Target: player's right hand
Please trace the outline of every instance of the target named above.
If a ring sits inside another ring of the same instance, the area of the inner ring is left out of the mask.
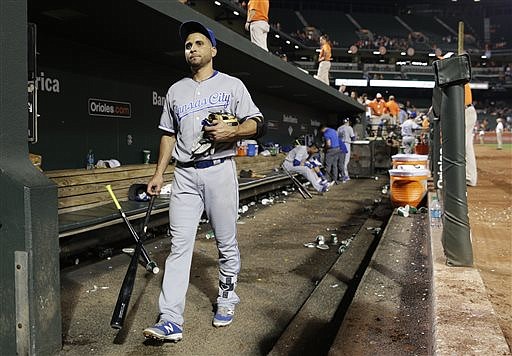
[[[164,180],[162,175],[155,174],[148,183],[147,186],[147,193],[150,195],[156,195],[160,194],[161,189],[163,185]]]

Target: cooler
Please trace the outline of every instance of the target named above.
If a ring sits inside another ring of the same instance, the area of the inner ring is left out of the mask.
[[[402,165],[419,166],[425,169],[428,167],[428,155],[408,154],[397,154],[392,156],[392,165],[393,169],[395,169]]]
[[[247,156],[254,156],[258,155],[258,146],[257,141],[253,140],[246,140],[247,146]]]
[[[417,207],[427,193],[427,180],[430,174],[429,169],[389,169],[390,179],[390,193],[391,201],[395,207],[409,205],[415,207]]]

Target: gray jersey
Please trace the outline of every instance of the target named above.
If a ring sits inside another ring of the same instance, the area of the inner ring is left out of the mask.
[[[159,128],[163,130],[176,135],[176,143],[172,156],[181,162],[192,161],[192,146],[196,138],[202,133],[202,122],[210,113],[221,112],[233,114],[242,122],[251,117],[262,116],[242,81],[236,78],[217,71],[209,78],[199,83],[190,78],[185,78],[172,85],[167,92],[166,99],[160,121]],[[215,154],[201,158],[203,159],[213,159],[235,156],[235,142],[231,143],[219,143],[215,145]]]
[[[293,163],[294,160],[297,160],[301,162],[305,161],[309,156],[306,146],[299,145],[301,146],[297,146],[288,153],[285,159],[287,161]]]
[[[402,124],[401,132],[402,136],[414,136],[414,130],[420,128],[413,120],[409,119]]]
[[[337,129],[338,137],[342,139],[344,143],[350,143],[355,135],[353,129],[350,125],[342,125]]]

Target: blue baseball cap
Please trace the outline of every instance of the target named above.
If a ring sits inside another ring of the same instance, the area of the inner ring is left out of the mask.
[[[180,26],[179,33],[180,37],[182,41],[186,41],[187,37],[192,33],[200,33],[207,37],[211,42],[213,47],[216,47],[216,39],[213,31],[200,23],[195,21],[189,21],[184,23]]]

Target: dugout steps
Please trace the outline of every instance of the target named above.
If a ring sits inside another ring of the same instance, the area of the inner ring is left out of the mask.
[[[368,332],[379,326],[380,333],[375,334],[375,345],[363,345],[368,353],[403,352],[408,346],[407,342],[413,340],[422,344],[420,353],[439,355],[458,354],[475,354],[512,355],[505,339],[477,268],[461,267],[447,267],[441,243],[441,228],[430,227],[430,214],[417,214],[408,218],[401,217],[383,202],[373,214],[384,213],[384,221],[371,216],[361,228],[348,249],[339,257],[295,315],[274,345],[269,355],[297,354],[308,355],[331,355],[350,354],[354,340],[347,340],[351,335],[347,319],[353,318],[359,323],[367,322]],[[402,313],[416,307],[420,299],[407,300],[406,289],[417,283],[413,278],[425,277],[428,290],[425,294],[424,304],[427,329],[408,325],[407,319],[400,322],[401,327],[411,334],[408,340],[394,340],[397,328],[391,324],[377,326],[382,317],[381,305],[382,295],[377,296],[370,292],[377,282],[384,276],[372,266],[387,265],[396,280],[386,287],[387,299],[397,302],[397,318],[404,317]],[[403,270],[418,268],[413,262],[415,253],[419,255],[423,253],[426,265],[422,272],[415,275]],[[382,235],[376,236],[367,229],[379,225],[383,228]],[[425,245],[420,247],[406,246],[409,238]],[[422,232],[411,229],[414,224],[422,226]],[[356,310],[351,310],[351,303],[357,304]],[[407,251],[408,255],[404,256],[399,253]],[[402,251],[397,253],[397,243]],[[406,230],[408,236],[402,238]],[[427,196],[430,202],[432,193]]]

